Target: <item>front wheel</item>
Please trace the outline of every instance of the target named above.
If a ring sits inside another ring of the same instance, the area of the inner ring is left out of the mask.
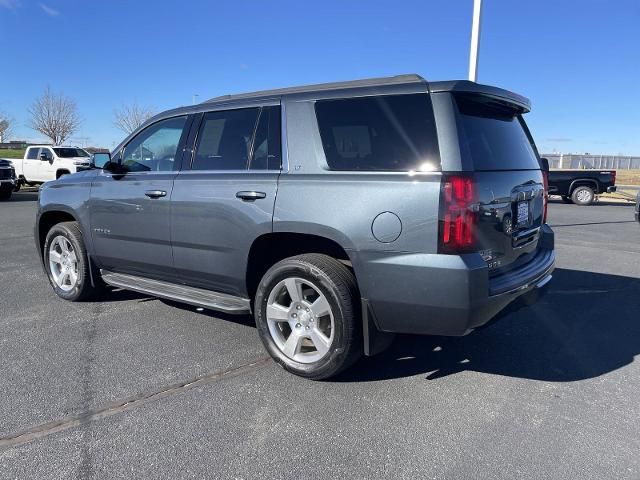
[[[47,234],[43,251],[45,268],[50,282],[56,294],[61,298],[72,301],[78,301],[85,300],[98,290],[91,285],[89,269],[89,261],[85,247],[81,230],[76,222],[63,222],[53,226]]]
[[[578,205],[586,206],[591,204],[595,198],[593,189],[589,187],[585,186],[578,186],[573,192],[571,197],[573,202]]]
[[[319,254],[305,254],[282,260],[269,269],[263,277],[258,287],[255,299],[255,316],[258,332],[265,347],[275,361],[289,371],[300,376],[317,380],[329,378],[347,368],[359,358],[362,352],[361,327],[359,319],[359,301],[354,274],[343,264],[331,257]]]

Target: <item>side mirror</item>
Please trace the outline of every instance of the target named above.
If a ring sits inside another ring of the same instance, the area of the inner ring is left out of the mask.
[[[540,158],[541,162],[541,167],[543,171],[549,172],[550,168],[549,161],[547,158],[542,157]]]
[[[46,152],[41,152],[39,155],[39,159],[42,161],[48,161],[52,160]]]
[[[111,161],[111,157],[110,153],[94,153],[92,159],[92,165],[96,168],[104,169]]]

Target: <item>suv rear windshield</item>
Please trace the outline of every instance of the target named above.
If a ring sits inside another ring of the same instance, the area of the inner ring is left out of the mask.
[[[64,148],[54,148],[56,155],[61,158],[85,157],[91,156],[85,151],[81,149],[77,148],[70,148],[66,147]]]
[[[456,103],[458,108],[457,125],[461,152],[464,162],[473,165],[474,170],[484,171],[540,169],[540,165],[523,119],[514,109],[506,105],[490,101],[487,97],[455,95]]]
[[[327,162],[331,170],[350,171],[354,170],[375,171],[431,171],[440,170],[440,160],[432,105],[428,94],[407,94],[405,95],[379,96],[317,101],[315,105],[319,128]]]

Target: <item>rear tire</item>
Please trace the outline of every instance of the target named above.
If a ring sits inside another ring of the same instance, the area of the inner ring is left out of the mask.
[[[573,202],[578,205],[584,206],[591,205],[595,197],[593,189],[587,186],[578,186],[572,193],[571,198]]]
[[[285,259],[272,266],[264,275],[257,289],[254,305],[256,325],[261,339],[266,349],[275,361],[288,371],[302,377],[317,380],[330,378],[352,365],[362,354],[362,345],[359,296],[354,275],[347,267],[332,257],[320,254],[304,254]]]
[[[83,239],[82,233],[77,222],[63,222],[53,226],[47,234],[43,250],[43,258],[46,272],[53,289],[58,296],[69,301],[82,301],[99,292],[101,288],[96,288],[91,285],[91,279],[89,270],[90,265]]]

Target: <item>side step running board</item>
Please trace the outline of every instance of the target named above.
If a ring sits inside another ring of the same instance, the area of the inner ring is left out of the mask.
[[[249,299],[188,286],[177,284],[131,275],[112,272],[105,270],[101,270],[102,279],[108,284],[112,286],[147,294],[153,296],[186,303],[197,306],[222,311],[233,314],[245,314],[250,313],[250,303]]]

